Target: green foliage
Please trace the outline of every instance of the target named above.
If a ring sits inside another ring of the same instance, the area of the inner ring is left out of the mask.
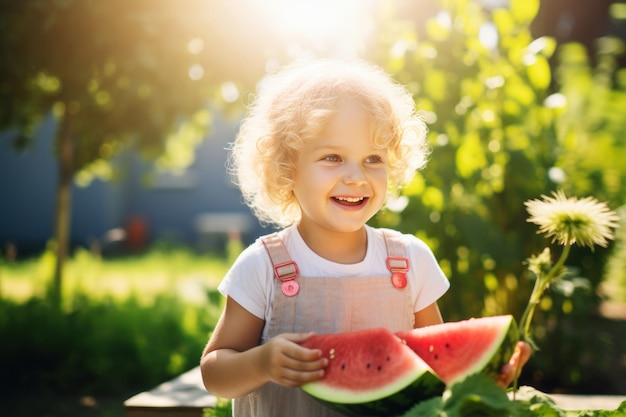
[[[206,303],[203,292],[215,288],[228,269],[230,262],[227,257],[234,257],[238,248],[232,247],[232,253],[219,255],[207,253],[196,253],[190,249],[164,242],[156,242],[144,253],[108,258],[100,256],[97,246],[89,250],[78,247],[67,263],[64,296],[66,307],[70,308],[74,296],[87,293],[93,301],[109,298],[122,302],[132,296],[142,305],[150,305],[160,294],[177,294],[185,303]],[[17,261],[3,261],[0,256],[0,284],[2,288],[2,296],[17,301],[25,301],[33,297],[45,298],[54,266],[54,248],[50,247],[38,257]]]
[[[626,411],[626,401],[622,402],[615,410],[563,410],[556,405],[553,399],[544,393],[529,386],[523,386],[514,394],[507,394],[503,389],[496,385],[492,379],[482,374],[475,374],[448,388],[441,397],[435,397],[417,404],[401,417],[552,417],[619,417]],[[232,415],[231,400],[219,399],[216,407],[204,410],[204,417],[227,417]]]
[[[626,206],[623,206],[619,213],[621,221],[620,226],[616,233],[616,239],[614,253],[610,258],[607,264],[605,273],[606,279],[603,283],[603,292],[606,297],[614,301],[626,303]]]
[[[33,391],[44,395],[117,395],[151,388],[197,365],[203,348],[222,308],[223,299],[215,289],[216,282],[226,269],[225,262],[214,259],[209,255],[195,255],[192,251],[169,245],[158,245],[147,253],[126,258],[103,259],[85,250],[79,250],[69,262],[67,291],[62,309],[55,308],[41,289],[49,277],[53,254],[48,250],[37,259],[12,263],[7,260],[0,263],[1,294],[0,303],[0,353],[1,383],[6,388],[2,396]],[[204,286],[196,281],[201,276]]]
[[[34,298],[24,303],[17,303],[6,299],[0,300],[0,336],[3,341],[0,350],[3,386],[15,392],[30,390],[43,393],[64,393],[105,394],[152,387],[197,365],[202,349],[217,317],[206,314],[206,308],[188,306],[173,296],[158,296],[151,306],[142,306],[134,297],[118,303],[111,299],[95,301],[84,295],[74,296],[72,307],[61,312],[44,299]]]
[[[616,410],[587,410],[577,411],[560,409],[549,396],[528,386],[521,387],[512,400],[504,390],[496,385],[493,380],[481,374],[475,374],[448,388],[442,397],[436,397],[424,402],[420,403],[403,415],[403,417],[486,417],[490,416],[507,417],[602,417],[621,416],[626,410],[626,400]]]
[[[52,109],[60,118],[70,114],[74,120],[72,129],[77,138],[74,169],[78,170],[100,159],[107,160],[118,152],[131,140],[151,156],[159,155],[169,147],[189,146],[204,137],[210,118],[204,110],[209,103],[226,103],[220,92],[224,82],[236,82],[241,93],[250,90],[265,70],[266,52],[276,40],[270,36],[268,28],[249,15],[239,15],[237,7],[223,1],[207,2],[197,0],[144,2],[135,0],[98,2],[86,0],[70,0],[51,2],[26,0],[18,3],[7,1],[0,2],[0,27],[5,35],[0,45],[0,128],[15,128],[25,135],[31,135],[38,121]],[[241,24],[237,33],[231,32],[231,22],[236,17]],[[246,51],[246,65],[240,65],[238,52]],[[199,129],[181,128],[179,124],[183,119]],[[174,142],[165,141],[169,132],[176,137]]]
[[[487,417],[491,416],[495,417],[504,415],[509,406],[509,400],[504,390],[495,385],[492,379],[481,374],[476,374],[446,389],[442,397],[436,397],[419,404],[407,412],[403,417],[433,416],[448,417],[483,416]]]
[[[73,180],[84,186],[96,175],[110,180],[116,172],[110,161],[125,149],[133,148],[165,168],[181,170],[193,162],[195,148],[206,136],[213,123],[210,107],[227,109],[243,94],[251,90],[258,79],[264,74],[268,51],[283,50],[284,43],[278,42],[268,24],[259,22],[254,13],[239,13],[241,4],[225,1],[182,0],[176,1],[113,0],[102,2],[87,0],[42,1],[36,0],[12,1],[0,0],[0,31],[3,35],[0,45],[0,130],[10,130],[18,147],[27,146],[41,120],[51,112],[58,120],[54,147],[59,168],[54,238],[57,243],[56,266],[52,290],[56,304],[61,304],[64,263],[69,244],[71,185]],[[221,90],[224,84],[237,91],[237,97],[225,97]],[[238,22],[237,31],[231,31],[234,20]],[[255,4],[248,0],[246,10]],[[245,52],[245,64],[239,61]]]
[[[386,210],[373,223],[417,234],[432,247],[452,285],[440,304],[446,321],[478,316],[511,313],[519,317],[530,293],[532,281],[522,262],[531,255],[540,252],[546,243],[526,221],[524,202],[560,188],[570,195],[582,197],[591,195],[615,208],[625,203],[626,182],[626,143],[622,140],[626,134],[626,86],[623,69],[617,69],[616,59],[624,48],[620,40],[609,38],[598,39],[601,47],[596,66],[592,65],[584,47],[575,43],[560,45],[552,38],[533,39],[528,25],[537,12],[539,1],[512,0],[509,8],[483,9],[478,2],[466,0],[440,0],[429,9],[416,4],[387,1],[377,23],[388,36],[380,36],[367,56],[385,67],[414,94],[416,103],[429,127],[429,138],[433,151],[429,164],[402,193],[410,202],[402,213]],[[577,250],[570,258],[571,265],[589,284],[587,291],[562,296],[553,308],[562,308],[543,327],[548,334],[581,314],[593,314],[599,300],[597,294],[609,250]],[[557,360],[555,356],[546,356],[543,370],[550,374],[575,374],[573,367],[582,360],[573,351],[571,356]],[[610,348],[606,340],[592,343],[599,352]],[[581,381],[567,377],[561,382],[566,386],[574,386]],[[559,355],[556,351],[542,351],[542,355]]]
[[[228,399],[218,398],[215,408],[207,408],[203,410],[203,417],[232,417],[232,401]]]
[[[541,300],[535,320],[534,339],[539,348],[525,367],[521,377],[527,383],[543,391],[551,392],[557,387],[573,392],[593,394],[622,393],[624,369],[620,359],[626,346],[622,336],[626,330],[625,321],[604,319],[596,313],[598,298],[588,280],[571,271],[567,276],[553,284]]]

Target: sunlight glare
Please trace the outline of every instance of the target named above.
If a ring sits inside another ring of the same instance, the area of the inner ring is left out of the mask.
[[[203,39],[199,38],[195,38],[188,42],[187,48],[189,52],[190,53],[194,55],[198,54],[202,51],[204,47],[204,43]]]
[[[486,48],[490,50],[494,50],[498,47],[499,37],[497,27],[492,22],[487,22],[480,27],[479,32],[479,40],[482,45]]]
[[[229,81],[222,84],[221,89],[221,93],[224,100],[229,103],[235,102],[239,97],[239,91],[235,83]]]
[[[452,27],[452,20],[449,12],[445,11],[441,11],[437,13],[436,18],[437,21],[441,27],[447,29],[451,29]]]
[[[191,79],[195,81],[199,80],[203,77],[204,73],[204,68],[199,64],[193,64],[189,69],[188,74],[190,78]]]
[[[349,49],[353,51],[364,38],[371,25],[371,18],[366,15],[371,10],[372,2],[364,0],[264,0],[262,4],[262,9],[273,23],[273,27],[282,35],[293,39],[295,43],[304,42],[319,46],[323,44],[329,45],[338,50],[344,51]]]

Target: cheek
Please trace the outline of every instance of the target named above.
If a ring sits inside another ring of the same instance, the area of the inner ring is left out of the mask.
[[[317,185],[325,184],[337,177],[337,173],[319,166],[310,166],[300,171],[298,179],[299,177],[300,182],[305,183],[313,187]]]
[[[377,185],[384,184],[385,189],[387,186],[388,178],[388,174],[387,169],[378,169],[373,171],[370,175],[371,181],[375,182]]]

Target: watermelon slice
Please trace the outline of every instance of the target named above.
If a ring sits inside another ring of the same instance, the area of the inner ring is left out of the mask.
[[[452,384],[472,374],[481,372],[494,378],[500,375],[502,367],[511,358],[518,340],[519,335],[514,318],[510,315],[477,318],[455,322],[450,322],[396,333],[407,345],[429,365],[440,379],[448,385]]]
[[[390,416],[402,414],[419,401],[441,395],[444,385],[424,362],[396,336],[388,329],[379,328],[336,334],[314,335],[301,344],[306,347],[320,349],[329,362],[323,379],[300,386],[302,390],[333,408],[349,416]]]

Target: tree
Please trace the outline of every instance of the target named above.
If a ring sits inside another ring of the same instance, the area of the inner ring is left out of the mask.
[[[159,156],[162,163],[181,167],[191,162],[193,147],[206,135],[211,123],[210,107],[238,100],[238,95],[250,90],[263,74],[268,56],[279,56],[281,42],[256,17],[253,9],[242,3],[222,1],[184,0],[174,2],[167,0],[115,0],[105,1],[83,0],[26,0],[22,1],[0,0],[0,30],[3,34],[0,44],[0,128],[13,131],[16,146],[26,146],[40,120],[52,111],[58,120],[55,147],[59,167],[55,223],[55,235],[57,259],[52,290],[53,299],[58,304],[61,298],[63,264],[67,255],[70,232],[71,183],[75,175],[105,164],[124,149],[133,147],[151,158]],[[230,94],[221,94],[221,87],[228,87]],[[239,25],[236,31],[232,27],[236,21]]]

